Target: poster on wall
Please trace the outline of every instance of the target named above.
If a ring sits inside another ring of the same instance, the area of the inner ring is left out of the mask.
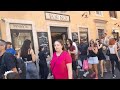
[[[50,52],[48,39],[48,33],[46,32],[37,32],[38,42],[38,46],[43,46],[45,49],[45,53],[48,55],[50,55]]]
[[[72,39],[74,42],[74,39],[77,45],[79,44],[78,33],[79,32],[72,32]]]

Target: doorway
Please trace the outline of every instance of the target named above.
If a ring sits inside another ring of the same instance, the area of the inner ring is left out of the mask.
[[[54,42],[59,39],[63,40],[64,46],[65,47],[66,45],[66,41],[68,37],[68,34],[67,29],[69,28],[65,27],[58,27],[50,26],[51,35],[52,45],[52,51],[55,52],[54,46]]]

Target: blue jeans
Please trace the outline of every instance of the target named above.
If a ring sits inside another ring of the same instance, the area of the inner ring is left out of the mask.
[[[26,79],[39,79],[39,73],[36,66],[34,62],[28,62],[30,63],[26,63]]]

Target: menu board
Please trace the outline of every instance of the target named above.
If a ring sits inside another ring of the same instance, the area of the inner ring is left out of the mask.
[[[38,40],[38,46],[43,46],[45,49],[46,54],[49,55],[50,55],[50,52],[48,39],[48,33],[46,32],[37,32]]]

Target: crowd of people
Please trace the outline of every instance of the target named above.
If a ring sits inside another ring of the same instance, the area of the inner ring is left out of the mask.
[[[59,40],[55,41],[54,45],[56,52],[55,52],[51,61],[50,68],[52,68],[52,74],[55,80],[56,79],[75,79],[75,77],[73,74],[75,71],[76,79],[80,79],[82,77],[79,77],[78,72],[79,72],[78,67],[79,64],[80,66],[80,71],[82,71],[84,72],[83,77],[87,77],[88,74],[90,74],[90,77],[94,79],[99,79],[99,74],[101,78],[104,78],[104,72],[106,72],[110,71],[112,74],[112,78],[116,78],[115,72],[115,66],[120,72],[120,67],[119,63],[120,59],[120,40],[116,40],[118,39],[112,37],[108,37],[106,33],[104,33],[101,39],[92,40],[94,39],[92,39],[88,42],[90,43],[84,42],[87,40],[81,39],[80,43],[76,48],[75,42],[71,42],[73,41],[71,39],[67,39],[67,43],[66,47],[64,47],[63,43],[60,41]],[[88,64],[88,69],[84,69],[83,65],[85,60],[86,60],[88,61],[87,66]],[[109,65],[109,69],[107,71],[107,65]],[[81,64],[77,63],[80,61],[81,61]],[[100,67],[100,73],[98,72],[99,70]],[[66,48],[65,51],[63,48]]]
[[[26,39],[23,44],[19,51],[17,52],[12,48],[12,44],[11,42],[7,42],[3,40],[0,40],[0,79],[49,79],[80,79],[79,72],[84,72],[83,77],[86,78],[90,73],[90,77],[94,79],[99,79],[99,75],[102,77],[100,78],[104,78],[104,72],[111,71],[113,77],[111,78],[116,78],[115,72],[115,68],[116,66],[120,72],[120,62],[119,64],[120,58],[120,40],[115,39],[117,38],[108,37],[106,33],[104,33],[102,38],[94,40],[92,38],[89,42],[85,42],[87,41],[83,39],[80,40],[80,44],[78,45],[73,41],[71,39],[67,39],[66,41],[66,45],[65,46],[62,40],[56,40],[54,43],[54,47],[55,51],[50,62],[50,67],[48,67],[46,59],[50,55],[46,55],[43,45],[39,47],[38,59],[37,59],[33,49],[32,50],[31,41],[27,39]],[[86,60],[87,62],[86,66],[88,66],[87,70],[86,68],[85,70],[84,66]],[[39,61],[39,69],[37,69],[37,61]],[[106,67],[106,62],[109,66],[109,71]],[[98,72],[99,70],[100,67],[100,73]],[[75,77],[74,75],[75,73]]]
[[[1,39],[0,42],[0,79],[41,79],[39,78],[43,79],[47,79],[48,73],[49,73],[49,69],[47,65],[46,58],[47,58],[44,53],[44,49],[43,47],[39,47],[39,55],[38,53],[39,58],[39,68],[41,69],[37,69],[37,61],[38,59],[37,59],[33,49],[32,50],[31,41],[27,39],[26,39],[23,44],[19,51],[18,52],[16,51],[12,48],[12,44],[11,42],[7,42]]]

